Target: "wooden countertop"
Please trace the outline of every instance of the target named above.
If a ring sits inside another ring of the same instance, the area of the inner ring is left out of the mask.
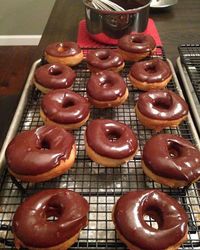
[[[0,113],[1,117],[0,122],[0,148],[2,144],[18,102],[21,91],[24,84],[32,63],[37,59],[41,57],[43,49],[50,43],[55,41],[70,40],[76,41],[79,21],[84,18],[84,7],[81,0],[57,0],[52,11],[38,47],[27,46],[5,47],[0,47]],[[150,11],[150,17],[154,20],[164,45],[167,56],[174,64],[178,54],[177,46],[182,43],[196,43],[200,41],[199,31],[200,29],[200,0],[179,0],[178,4],[170,8],[161,10],[155,9]]]

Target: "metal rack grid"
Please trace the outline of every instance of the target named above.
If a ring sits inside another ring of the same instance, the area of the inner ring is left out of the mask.
[[[196,185],[192,185],[189,189],[172,189],[156,183],[152,181],[144,175],[140,165],[141,157],[141,152],[145,142],[155,133],[151,130],[144,128],[137,119],[133,108],[138,98],[139,91],[132,87],[127,76],[130,68],[128,63],[122,73],[122,74],[129,88],[129,97],[127,102],[119,107],[105,110],[93,108],[91,111],[91,116],[90,120],[101,117],[118,120],[131,126],[138,136],[139,144],[139,150],[135,158],[127,163],[118,168],[106,168],[97,164],[89,159],[85,152],[83,136],[84,138],[85,125],[78,130],[74,131],[77,145],[77,157],[74,166],[65,174],[52,180],[45,182],[36,184],[18,183],[9,176],[5,167],[1,180],[0,205],[0,242],[5,243],[10,249],[14,249],[13,238],[11,231],[12,218],[17,208],[26,197],[40,190],[50,188],[68,188],[80,193],[87,199],[90,204],[89,225],[82,231],[77,243],[70,248],[71,250],[84,249],[94,249],[123,250],[127,249],[125,245],[118,240],[111,218],[113,205],[121,195],[128,191],[146,188],[155,188],[167,193],[178,200],[185,209],[189,217],[189,226],[188,241],[180,248],[190,250],[200,246],[199,240],[200,218],[200,202]],[[39,113],[41,94],[32,86],[18,131],[28,130],[44,124],[40,118]],[[85,84],[90,76],[85,61],[75,68],[77,75],[76,81],[74,85],[74,90],[85,96]],[[188,122],[184,121],[177,129],[165,129],[164,133],[173,133],[181,135],[195,144]],[[167,87],[174,91],[178,91],[177,90],[173,79]],[[146,218],[147,222],[151,225],[154,223],[151,218]],[[165,59],[164,52],[162,57]]]
[[[199,102],[200,104],[200,44],[185,44],[178,47],[181,59],[181,60],[186,68],[187,72],[189,76],[195,92]]]

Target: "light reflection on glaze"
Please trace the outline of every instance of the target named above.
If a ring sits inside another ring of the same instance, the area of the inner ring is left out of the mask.
[[[133,154],[136,150],[138,146],[137,138],[136,137],[132,130],[126,125],[116,121],[111,120],[97,119],[98,120],[93,120],[88,126],[86,130],[86,136],[88,144],[96,153],[101,155],[107,157],[115,159],[119,159],[123,158],[128,157]],[[109,140],[109,135],[116,136],[118,139],[113,141]]]
[[[69,67],[65,65],[57,64],[45,64],[47,65],[43,65],[36,69],[34,76],[37,83],[47,88],[53,89],[68,88],[72,85],[75,79],[76,75],[74,71]]]
[[[136,79],[143,82],[150,83],[161,82],[168,78],[172,73],[168,63],[158,58],[150,60],[148,60],[134,63],[130,71],[131,76]]]
[[[50,189],[39,192],[25,200],[17,210],[14,216],[13,220],[13,224],[12,228],[14,233],[25,245],[33,247],[41,248],[54,247],[54,246],[64,242],[69,239],[76,234],[83,228],[87,225],[87,216],[89,209],[89,205],[87,201],[79,194],[69,190],[65,189]],[[54,221],[49,221],[46,219],[52,216],[58,217],[58,219]]]
[[[137,106],[139,111],[144,115],[150,118],[161,120],[171,120],[178,119],[188,114],[188,107],[186,102],[179,96],[173,92],[169,90],[152,90],[147,92],[140,94],[138,99]]]
[[[124,95],[126,91],[126,85],[122,77],[117,73],[110,71],[104,71],[94,74],[92,74],[87,84],[87,93],[90,97],[100,101],[109,101],[114,100]]]
[[[194,147],[190,142],[181,137],[175,135],[167,134],[161,134],[153,137],[147,141],[144,147],[143,154],[143,160],[146,166],[154,173],[162,177],[188,181],[190,183],[196,179],[200,176],[200,154],[199,150]],[[171,154],[169,153],[173,153],[173,157]]]
[[[156,190],[138,190],[140,191],[131,192],[127,193],[120,198],[115,205],[113,217],[114,223],[116,228],[124,238],[137,247],[146,250],[162,250],[177,243],[185,234],[187,230],[187,226],[188,218],[186,213],[183,208],[179,205],[177,201],[166,194],[160,191]],[[149,215],[157,221],[159,225],[158,229],[153,228],[146,223],[144,219],[144,215]]]
[[[17,135],[9,144],[6,151],[6,158],[10,169],[15,173],[23,175],[37,175],[48,171],[52,169],[57,166],[60,162],[62,160],[68,159],[73,146],[75,142],[74,137],[68,132],[63,129],[57,127],[51,126],[43,126],[36,129],[28,131],[25,131]]]

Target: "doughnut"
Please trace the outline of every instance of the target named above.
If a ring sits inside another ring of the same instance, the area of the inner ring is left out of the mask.
[[[70,190],[64,189],[48,189],[39,192],[26,199],[17,209],[14,215],[12,225],[12,229],[15,241],[15,245],[18,250],[21,247],[33,250],[56,250],[67,249],[76,242],[82,229],[87,226],[88,222],[89,203],[79,194]]]
[[[129,34],[124,36],[118,40],[118,50],[120,54],[121,54],[125,61],[132,61],[134,62],[139,61],[145,58],[150,55],[154,52],[156,48],[156,44],[154,39],[152,36],[138,33],[136,34]]]
[[[93,73],[87,83],[86,89],[89,102],[93,105],[98,108],[104,108],[115,107],[120,105],[125,102],[128,97],[128,89],[123,79],[118,73],[112,71],[108,71],[106,70],[97,73]]]
[[[145,127],[159,131],[166,127],[175,127],[179,125],[183,120],[187,118],[188,110],[188,105],[180,96],[169,90],[150,90],[150,91],[140,94],[135,108],[136,114],[139,120]]]
[[[53,89],[70,88],[75,80],[76,76],[75,72],[69,67],[65,65],[59,64],[47,64],[39,67],[35,70],[33,81],[37,89],[44,93],[48,93],[49,91]]]
[[[162,184],[172,187],[182,187],[187,186],[200,179],[200,154],[199,150],[194,147],[190,142],[179,136],[171,134],[160,134],[155,136],[154,136],[146,142],[143,151],[142,163],[142,167],[146,175],[155,181]]]
[[[98,50],[93,50],[89,51],[86,57],[87,64],[90,71],[93,72],[97,72],[105,70],[110,70],[116,72],[117,72],[121,71],[124,67],[124,61],[122,57],[116,50],[112,49],[96,49]]]
[[[74,66],[80,63],[83,59],[83,53],[77,43],[73,42],[63,41],[65,42],[56,42],[48,45],[45,50],[44,55],[45,58],[48,63],[58,63],[70,66]]]
[[[128,249],[135,250],[174,250],[179,248],[187,239],[188,225],[187,227],[188,220],[188,216],[182,207],[175,199],[164,193],[158,190],[140,190],[129,192],[120,197],[116,203],[113,209],[112,217],[116,230],[121,241],[126,244]],[[154,219],[158,226],[157,228],[151,224],[148,225],[147,218],[145,221],[145,216],[149,216],[150,218]]]
[[[131,68],[129,75],[129,78],[133,86],[138,89],[145,91],[156,89],[161,89],[165,88],[171,79],[172,77],[172,73],[168,63],[158,58],[154,58],[156,59],[147,60],[139,62],[135,62]]]
[[[48,93],[42,98],[41,107],[40,113],[41,117],[45,124],[59,126],[67,130],[71,130],[76,129],[80,127],[89,119],[90,113],[89,104],[86,98],[68,89],[61,89],[57,90],[53,90]]]
[[[89,157],[95,162],[107,167],[115,167],[120,165],[130,160],[135,156],[138,146],[138,144],[136,136],[130,128],[125,124],[121,123],[117,121],[105,119],[97,119],[90,122],[90,123],[86,129],[85,136],[85,142],[86,152]]]
[[[18,179],[22,181],[35,183],[45,181],[59,176],[71,168],[75,160],[76,154],[76,147],[74,137],[68,132],[61,128],[53,126],[41,126],[43,127],[36,128],[32,130],[22,132],[15,136],[8,146],[6,150],[6,157],[8,165],[8,170],[11,175]]]

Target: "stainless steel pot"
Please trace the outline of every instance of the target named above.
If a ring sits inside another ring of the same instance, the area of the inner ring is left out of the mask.
[[[91,37],[96,40],[100,42],[106,43],[111,38],[118,39],[124,35],[133,32],[142,32],[146,29],[148,21],[150,4],[151,0],[111,0],[114,2],[123,7],[126,11],[106,11],[94,8],[91,3],[91,0],[83,0],[85,7],[85,13],[87,29]]]

